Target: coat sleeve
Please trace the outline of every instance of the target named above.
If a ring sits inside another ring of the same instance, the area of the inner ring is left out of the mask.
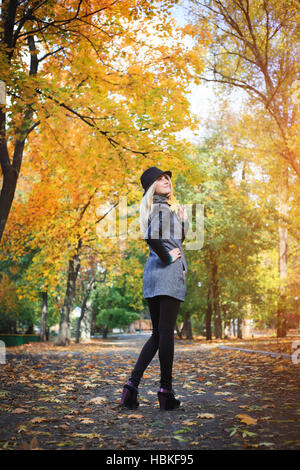
[[[163,208],[154,214],[154,215],[148,222],[148,227],[145,234],[144,238],[148,244],[159,257],[162,261],[169,265],[172,261],[172,257],[169,253],[169,248],[166,246],[165,241],[168,237],[167,236],[166,229],[169,215]],[[164,224],[163,221],[163,216],[164,218]]]

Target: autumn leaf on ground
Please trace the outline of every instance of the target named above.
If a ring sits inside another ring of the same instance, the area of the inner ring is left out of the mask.
[[[29,411],[23,408],[16,408],[16,409],[11,412],[13,413],[17,413],[15,414],[22,413],[26,413]]]
[[[83,424],[93,424],[94,422],[94,420],[89,418],[79,418],[80,422]]]
[[[92,399],[88,402],[90,403],[97,404],[101,404],[107,401],[108,400],[104,397],[96,397]]]
[[[144,416],[140,414],[131,414],[127,416],[129,417],[128,418],[138,419],[142,419]]]
[[[176,436],[174,436],[174,440],[175,439],[181,442],[189,442],[181,436],[179,435]]]
[[[102,438],[100,434],[94,433],[74,433],[70,435],[73,437],[78,437],[90,439],[98,439],[102,440]]]
[[[200,414],[199,415],[198,413],[197,418],[210,419],[214,419],[215,417],[215,415],[214,414],[206,413],[202,413]]]
[[[235,416],[240,419],[243,423],[250,425],[256,425],[257,423],[257,419],[253,418],[250,416],[246,414],[239,414]]]
[[[67,425],[63,425],[65,424],[59,426],[59,428],[63,430],[68,430],[69,428],[69,426]]]
[[[47,421],[47,418],[40,417],[36,417],[32,419],[31,418],[30,423],[39,423],[45,421]]]
[[[98,386],[98,384],[97,384],[86,383],[81,386],[84,386],[82,387],[86,389],[90,388],[94,388]]]

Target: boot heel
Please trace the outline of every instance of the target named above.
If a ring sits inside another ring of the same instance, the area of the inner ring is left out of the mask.
[[[139,404],[137,400],[137,389],[127,384],[123,387],[122,397],[120,402],[121,406],[126,407],[130,409],[134,409],[138,408]]]
[[[178,408],[180,405],[180,401],[175,398],[174,393],[170,392],[160,392],[159,390],[158,395],[158,399],[160,407],[160,410],[165,411],[172,410]]]
[[[164,410],[168,409],[166,407],[167,401],[167,397],[162,395],[161,392],[158,392],[158,398],[159,402],[160,410]]]

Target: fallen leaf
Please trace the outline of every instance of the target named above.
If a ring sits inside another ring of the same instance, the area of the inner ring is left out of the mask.
[[[97,404],[101,404],[107,401],[108,400],[104,397],[96,397],[92,399],[88,402],[90,403]]]
[[[188,442],[188,441],[179,435],[175,436],[174,435],[174,439],[175,439],[181,442]]]
[[[60,425],[59,428],[63,430],[68,430],[69,428],[70,427],[64,424],[62,425]]]
[[[26,413],[29,411],[23,408],[16,408],[16,409],[11,412],[14,413],[18,413],[16,414],[21,413]]]
[[[80,437],[90,439],[102,439],[101,435],[96,433],[74,433],[70,435],[73,437]]]
[[[94,420],[89,418],[79,418],[80,422],[83,424],[93,424],[94,422]]]
[[[235,416],[240,419],[243,423],[250,425],[256,425],[257,423],[257,419],[253,418],[250,416],[246,414],[239,414]]]
[[[215,415],[214,414],[206,413],[202,413],[200,414],[199,415],[198,413],[197,418],[210,419],[214,419],[215,417]]]
[[[39,423],[45,421],[47,421],[47,418],[40,417],[36,417],[30,420],[31,423]]]
[[[132,414],[128,415],[128,418],[139,419],[145,418],[143,417],[145,416],[138,414]]]

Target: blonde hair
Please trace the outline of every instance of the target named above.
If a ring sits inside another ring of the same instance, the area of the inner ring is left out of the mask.
[[[148,189],[146,193],[143,197],[140,204],[140,214],[139,218],[140,224],[140,228],[143,235],[148,227],[148,218],[152,211],[153,207],[153,196],[155,192],[156,180]],[[168,198],[168,203],[170,208],[173,212],[177,211],[179,205],[173,193],[173,187],[172,182],[170,177],[166,173],[166,175],[169,180],[171,185],[171,189]]]

